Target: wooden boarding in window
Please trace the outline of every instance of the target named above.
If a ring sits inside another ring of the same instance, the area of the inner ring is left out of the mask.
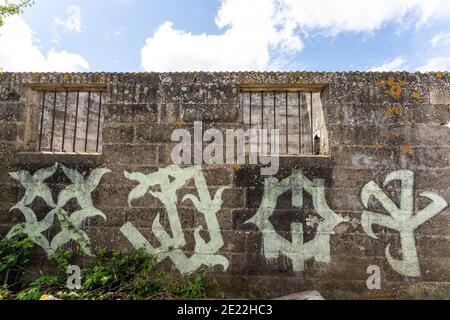
[[[252,129],[278,129],[280,134],[280,155],[318,155],[323,154],[321,147],[323,143],[322,139],[328,139],[324,122],[322,106],[320,94],[324,86],[320,85],[302,86],[275,86],[275,87],[263,85],[258,88],[253,85],[241,88],[240,108],[242,113],[243,123]]]
[[[45,152],[82,153],[94,154],[101,153],[102,149],[102,126],[103,122],[102,103],[103,92],[93,90],[83,91],[74,87],[70,90],[65,87],[59,87],[55,89],[54,85],[52,91],[49,86],[47,90],[40,90],[40,108],[38,133],[39,135],[39,143],[38,152]],[[91,89],[99,89],[98,87],[92,86]]]

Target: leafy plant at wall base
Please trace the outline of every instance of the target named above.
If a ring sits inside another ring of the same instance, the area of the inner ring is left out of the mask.
[[[158,261],[157,257],[150,255],[143,249],[139,249],[130,255],[125,255],[119,251],[111,252],[102,251],[98,253],[98,256],[93,267],[84,270],[83,275],[83,288],[79,296],[89,299],[134,299],[134,300],[163,298],[200,298],[205,297],[205,290],[200,278],[196,278],[197,281],[190,281],[188,276],[182,276],[178,281],[168,280],[168,273],[158,270],[157,265]]]
[[[0,301],[4,300],[8,300],[11,296],[12,295],[11,290],[10,292],[7,288],[7,286],[0,286]]]
[[[66,271],[68,267],[73,256],[72,252],[66,251],[56,251],[52,258],[52,262],[56,265],[56,269],[54,274],[48,275],[42,275],[27,285],[27,288],[21,291],[17,294],[16,299],[23,300],[37,300],[44,294],[57,292],[66,289],[66,284],[67,276]]]
[[[172,286],[171,290],[174,294],[183,298],[200,299],[206,297],[206,292],[205,288],[203,284],[204,278],[208,272],[208,269],[204,268],[206,269],[202,269],[195,274],[190,276],[185,276],[181,285],[176,285]]]
[[[2,240],[0,244],[1,261],[0,268],[0,276],[4,285],[0,287],[0,299],[36,300],[45,295],[52,295],[61,299],[97,299],[102,300],[125,299],[133,300],[154,299],[203,298],[207,295],[203,283],[203,278],[207,271],[206,268],[195,274],[181,276],[176,273],[170,273],[162,271],[157,267],[158,261],[157,257],[148,254],[144,249],[140,249],[128,255],[118,251],[111,252],[103,249],[98,250],[97,257],[87,257],[88,267],[82,270],[82,289],[74,291],[69,291],[66,286],[67,276],[66,272],[73,258],[73,253],[68,251],[55,251],[50,260],[54,265],[54,271],[50,274],[40,274],[31,281],[26,281],[22,278],[22,274],[15,274],[12,279],[12,271],[17,269],[26,272],[25,266],[31,263],[31,253],[35,244],[27,238],[15,238],[10,240]],[[15,286],[10,285],[15,282]]]
[[[0,286],[2,286],[3,290],[21,290],[21,278],[27,270],[26,267],[31,264],[31,256],[32,252],[35,247],[34,243],[27,237],[23,236],[18,236],[11,239],[4,239],[0,240]]]

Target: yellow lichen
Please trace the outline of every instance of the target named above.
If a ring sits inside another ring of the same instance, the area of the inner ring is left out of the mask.
[[[402,147],[402,151],[401,151],[403,155],[408,155],[411,151],[411,145],[407,144],[404,144]]]
[[[66,81],[69,81],[70,79],[70,75],[67,73],[65,73],[63,78],[65,82]]]
[[[387,82],[386,83],[390,86],[392,86],[395,82],[396,78],[395,80],[395,77],[391,76],[392,77],[389,77]]]
[[[379,84],[385,93],[389,94],[395,98],[400,99],[402,92],[402,88],[406,86],[406,82],[403,80],[396,81],[395,77],[391,76],[392,77],[389,77],[387,81],[380,81]]]
[[[444,73],[440,71],[438,71],[437,73],[436,71],[436,76],[440,78],[444,77]]]
[[[400,135],[398,130],[396,129],[392,129],[391,131],[391,135],[394,137],[398,137]]]
[[[181,126],[186,124],[186,122],[182,119],[177,119],[175,122],[175,126]]]
[[[416,99],[420,99],[421,96],[419,92],[418,91],[414,91],[411,96],[412,96],[412,98]]]
[[[241,165],[240,164],[236,164],[233,166],[235,170],[240,170],[241,169]]]
[[[401,110],[400,106],[393,106],[389,108],[384,112],[384,118],[387,119],[391,118],[395,116],[399,116],[401,112]]]
[[[378,144],[374,144],[373,147],[378,150],[378,149],[382,149],[384,146],[384,144],[382,143],[376,143]]]
[[[400,99],[401,95],[401,86],[399,85],[392,85],[390,91],[391,95],[395,97],[396,99]]]

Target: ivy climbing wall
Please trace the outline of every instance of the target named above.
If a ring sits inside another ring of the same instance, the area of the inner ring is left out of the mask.
[[[207,278],[212,294],[233,297],[268,298],[311,289],[319,290],[327,299],[416,298],[446,298],[450,296],[450,168],[449,164],[450,120],[450,73],[250,73],[166,73],[119,74],[111,73],[69,74],[4,73],[0,75],[0,237],[28,234],[37,245],[43,264],[57,249],[68,249],[89,257],[102,247],[130,252],[140,247],[157,256],[161,266],[175,272],[190,273],[207,266],[212,270]],[[204,129],[246,129],[240,108],[240,87],[244,85],[324,85],[321,97],[328,138],[329,156],[280,157],[280,170],[273,176],[262,176],[260,166],[243,164],[175,165],[170,156],[175,143],[170,140],[173,130],[182,128],[193,133],[195,121],[202,121]],[[32,87],[36,85],[83,87],[91,85],[106,85],[103,100],[102,154],[44,154],[37,152],[36,140],[39,105]],[[380,268],[381,290],[370,290],[366,285],[374,265]]]

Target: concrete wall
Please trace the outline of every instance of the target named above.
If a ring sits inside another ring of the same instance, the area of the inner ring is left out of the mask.
[[[25,74],[3,73],[0,77],[0,235],[23,231],[31,234],[42,249],[42,264],[56,248],[69,248],[90,254],[92,247],[119,248],[128,252],[143,244],[150,252],[160,252],[161,264],[169,269],[190,272],[208,264],[213,265],[213,274],[208,278],[221,286],[212,293],[235,297],[270,297],[316,288],[327,298],[417,298],[450,296],[450,202],[449,130],[450,74],[388,73],[261,73]],[[322,98],[331,157],[290,157],[281,159],[281,167],[277,176],[266,181],[257,165],[209,165],[181,168],[172,165],[170,136],[175,128],[186,128],[192,131],[194,121],[202,120],[204,127],[223,129],[243,128],[239,106],[239,93],[241,84],[317,84],[326,85]],[[32,152],[36,147],[36,109],[38,105],[29,87],[30,83],[86,85],[107,84],[104,98],[103,155],[40,154]],[[381,290],[369,290],[366,285],[368,266],[379,266],[381,273]]]

